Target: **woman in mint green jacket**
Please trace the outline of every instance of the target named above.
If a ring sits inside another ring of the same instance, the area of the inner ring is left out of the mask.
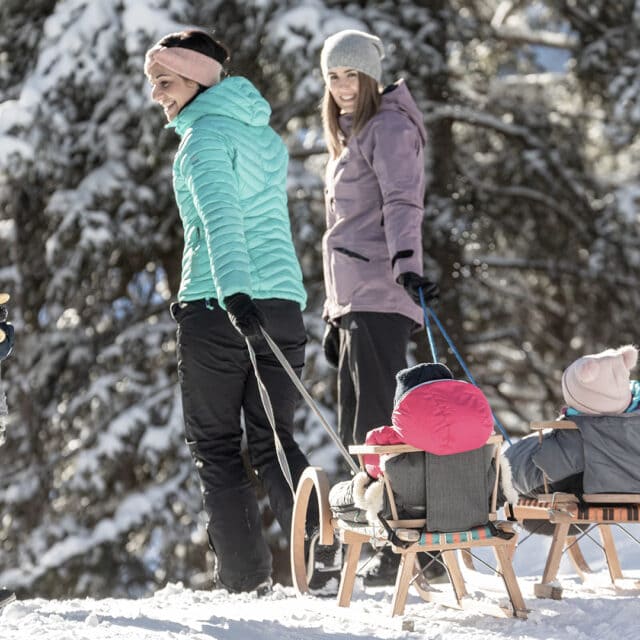
[[[216,584],[231,591],[266,590],[271,583],[272,557],[263,535],[256,493],[243,465],[241,413],[251,464],[266,489],[274,513],[286,534],[290,529],[292,497],[277,460],[273,434],[262,405],[246,342],[250,340],[256,352],[259,372],[271,397],[278,431],[295,483],[308,463],[293,437],[293,417],[297,391],[261,336],[262,326],[275,341],[299,376],[303,367],[306,335],[301,312],[306,300],[300,267],[294,251],[287,208],[286,181],[288,158],[286,147],[268,123],[272,109],[245,77],[222,78],[222,66],[228,56],[226,49],[204,32],[194,30],[167,35],[146,53],[145,72],[152,86],[152,99],[163,107],[168,123],[182,139],[173,164],[174,189],[184,231],[181,286],[171,311],[178,324],[178,366],[187,441],[201,480],[210,543],[216,555]]]

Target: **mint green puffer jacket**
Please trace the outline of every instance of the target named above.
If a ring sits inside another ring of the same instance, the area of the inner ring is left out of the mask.
[[[169,123],[182,138],[173,166],[173,184],[184,232],[181,284],[178,296],[180,302],[215,297],[222,306],[225,297],[241,291],[256,299],[277,298],[296,301],[304,309],[306,298],[300,266],[294,251],[287,206],[286,183],[288,155],[285,145],[269,124],[270,106],[251,83],[243,77],[232,77],[224,80],[200,94]]]

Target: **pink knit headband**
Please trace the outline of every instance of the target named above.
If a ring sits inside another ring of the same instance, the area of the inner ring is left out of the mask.
[[[217,60],[198,52],[183,47],[171,47],[155,46],[146,52],[144,70],[146,75],[150,77],[150,69],[153,64],[158,63],[171,71],[188,79],[195,81],[201,85],[209,87],[216,83],[219,79],[222,66]]]

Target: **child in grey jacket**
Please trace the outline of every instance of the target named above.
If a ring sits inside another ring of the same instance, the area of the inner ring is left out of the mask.
[[[635,482],[640,491],[640,469],[637,464],[637,453],[640,449],[640,382],[630,379],[630,372],[637,364],[638,350],[632,344],[594,354],[583,356],[567,367],[562,376],[562,391],[566,405],[560,417],[577,423],[578,430],[549,430],[540,441],[538,435],[531,435],[515,443],[504,452],[511,465],[513,484],[519,495],[533,497],[544,490],[544,475],[549,479],[548,490],[576,493],[626,492],[635,490],[628,484]]]

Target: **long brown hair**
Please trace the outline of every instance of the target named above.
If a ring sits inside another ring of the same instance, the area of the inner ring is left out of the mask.
[[[377,80],[358,71],[358,93],[356,105],[353,114],[353,119],[351,135],[356,135],[379,110],[381,100],[381,96]],[[325,140],[332,159],[338,157],[346,145],[347,141],[339,126],[340,110],[326,85],[322,105],[322,118]]]

